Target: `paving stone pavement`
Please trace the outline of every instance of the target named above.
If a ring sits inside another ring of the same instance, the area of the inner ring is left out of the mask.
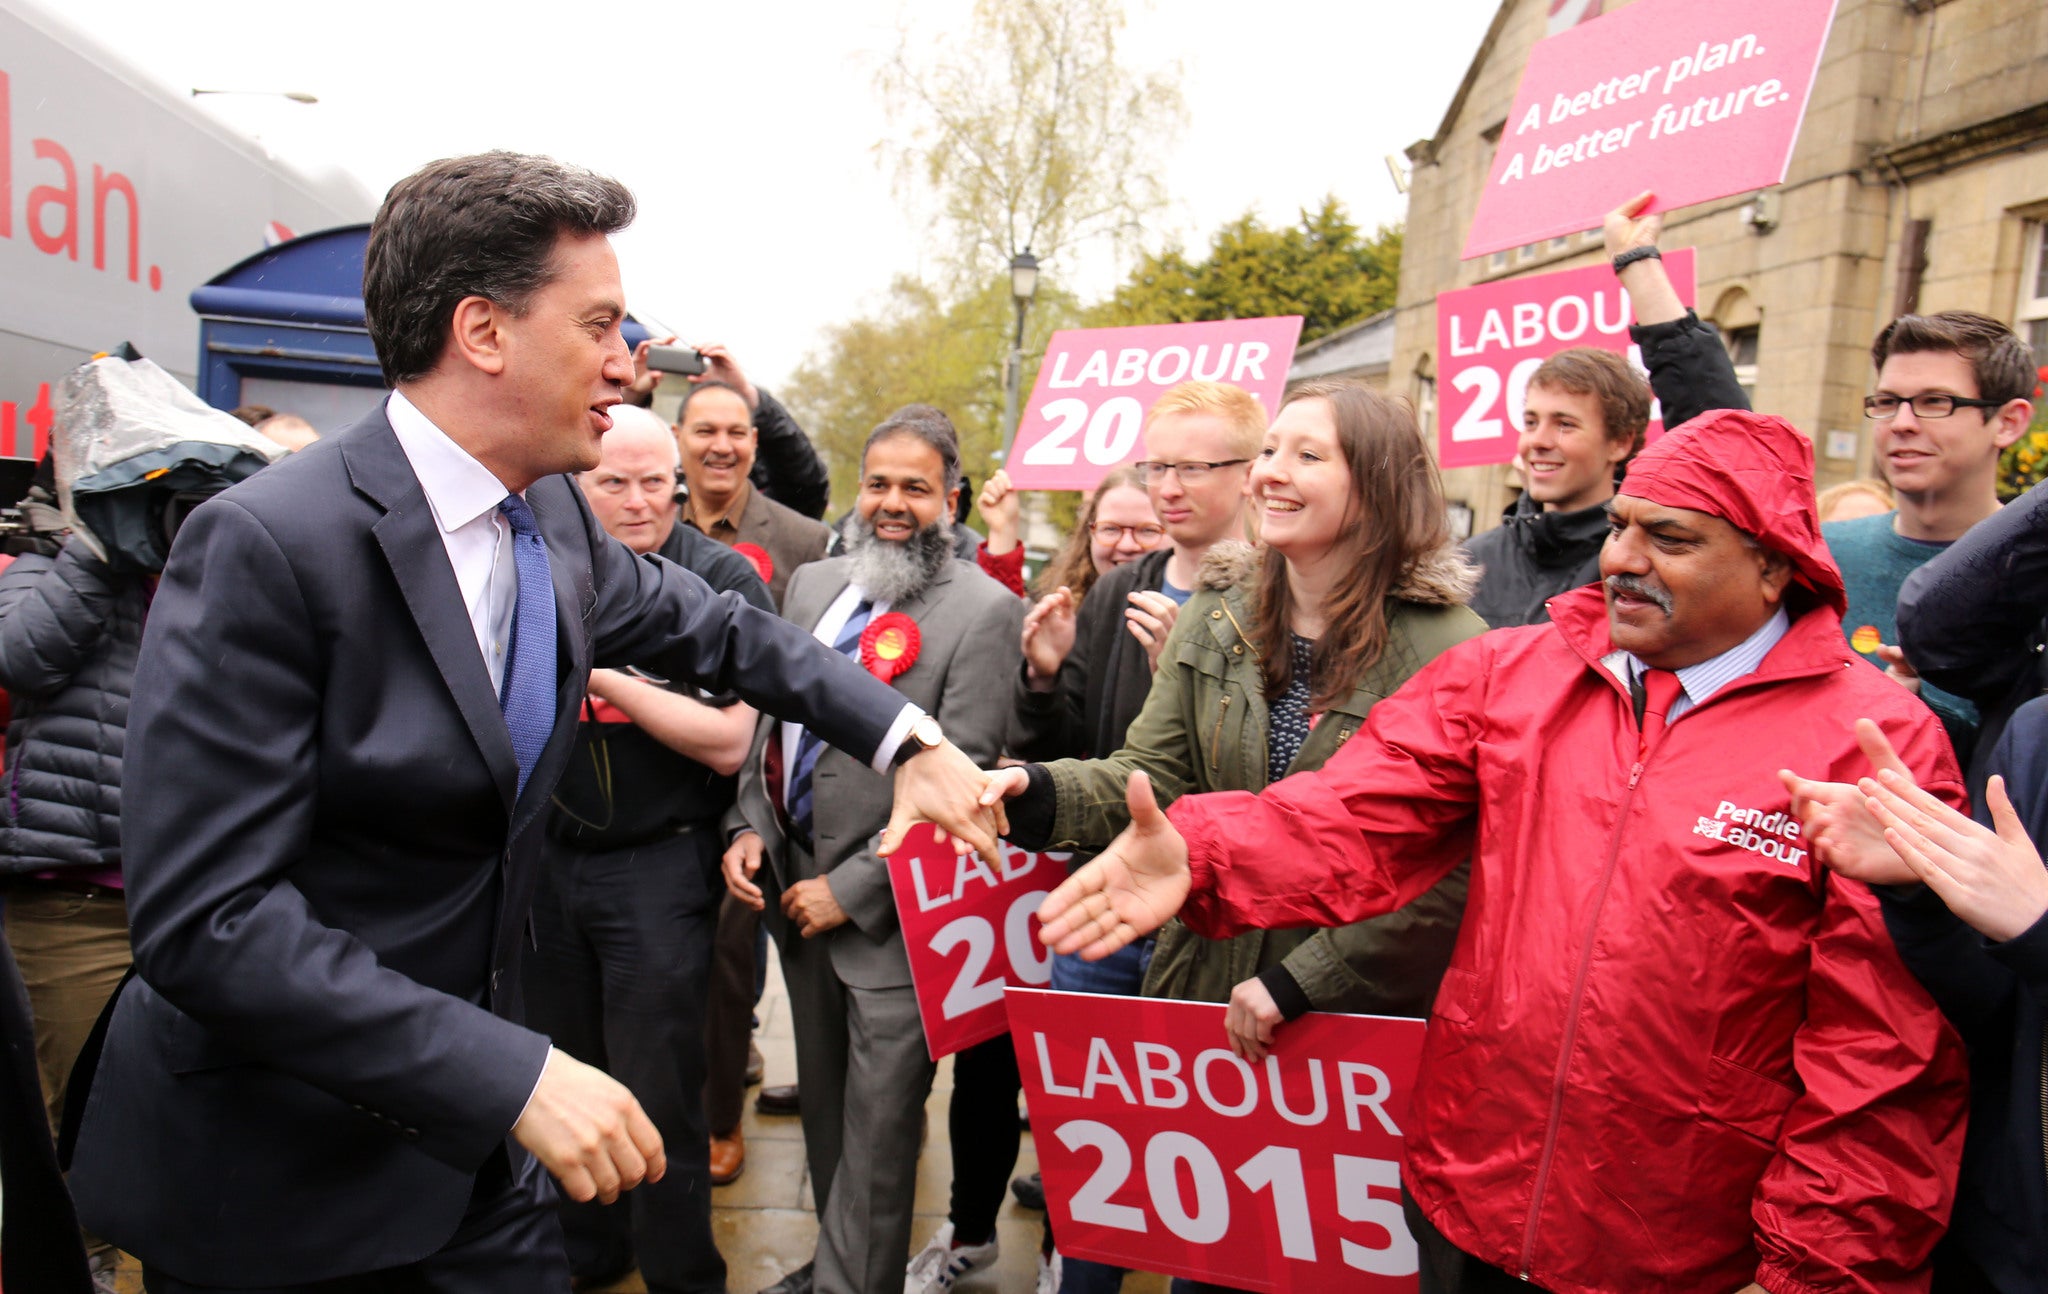
[[[747,1166],[738,1181],[714,1191],[714,1235],[728,1263],[731,1294],[755,1294],[812,1257],[817,1232],[798,1118],[759,1115],[750,1090],[742,1125],[747,1147]],[[944,1221],[950,1194],[951,1155],[946,1122],[953,1070],[950,1060],[941,1063],[928,1104],[929,1138],[918,1171],[912,1244],[920,1247]],[[1043,1214],[1023,1209],[1008,1197],[997,1221],[1001,1255],[995,1267],[959,1283],[962,1294],[1033,1294]],[[771,966],[758,1037],[766,1062],[766,1082],[772,1085],[796,1081],[795,1052],[789,1011],[778,968]],[[1156,1274],[1133,1274],[1124,1283],[1125,1294],[1166,1294],[1169,1282]],[[127,1258],[120,1273],[120,1294],[142,1294],[139,1265]],[[645,1294],[646,1287],[637,1272],[603,1290],[603,1294]],[[1016,1173],[1030,1172],[1037,1166],[1031,1135],[1024,1134]]]

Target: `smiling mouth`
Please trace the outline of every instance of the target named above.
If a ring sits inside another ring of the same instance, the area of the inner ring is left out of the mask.
[[[1267,512],[1291,513],[1301,511],[1304,505],[1297,501],[1269,497],[1263,502]]]

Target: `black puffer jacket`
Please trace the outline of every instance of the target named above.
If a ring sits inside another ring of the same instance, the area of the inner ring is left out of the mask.
[[[1971,803],[1982,804],[1986,761],[2018,706],[2048,691],[2048,661],[2042,650],[2048,642],[2048,486],[2039,486],[1975,526],[1940,554],[1912,572],[1902,586],[1896,615],[1900,646],[1926,682],[1975,703],[1981,716],[1976,748],[1967,765]]]
[[[1525,494],[1506,510],[1500,527],[1471,539],[1465,547],[1470,560],[1484,569],[1481,582],[1469,605],[1492,629],[1538,623],[1547,619],[1544,605],[1549,598],[1599,579],[1599,554],[1608,528],[1603,506],[1566,513],[1545,512]],[[1673,428],[1709,410],[1750,407],[1717,331],[1689,311],[1683,319],[1631,328],[1631,337],[1639,346],[1665,426]]]
[[[58,868],[100,868],[120,864],[120,785],[129,703],[148,597],[147,577],[116,574],[74,537],[54,558],[24,554],[0,576],[0,683],[13,697],[6,753],[6,799],[0,832],[0,873],[18,875]]]

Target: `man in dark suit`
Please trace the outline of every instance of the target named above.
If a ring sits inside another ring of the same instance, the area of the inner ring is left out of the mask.
[[[816,1258],[772,1288],[779,1294],[894,1294],[904,1282],[923,1103],[933,1075],[885,862],[871,845],[890,815],[891,783],[857,759],[821,747],[797,722],[762,722],[741,780],[739,802],[727,822],[738,833],[725,858],[726,883],[738,900],[763,910],[780,947],[794,1017],[806,1150],[821,1225]],[[877,427],[864,450],[859,499],[847,523],[848,555],[801,568],[791,584],[784,614],[819,639],[890,674],[897,691],[938,716],[962,749],[992,765],[1001,751],[1010,708],[1006,689],[990,684],[1016,670],[1022,602],[971,563],[954,560],[950,523],[960,482],[959,451],[951,423],[927,406],[909,406]],[[764,885],[753,881],[765,857]]]
[[[796,718],[882,769],[901,758],[891,842],[922,808],[977,842],[987,824],[955,809],[962,789],[986,782],[904,698],[791,627],[605,535],[567,472],[591,468],[633,365],[620,332],[624,297],[608,236],[632,219],[633,198],[617,183],[547,160],[500,153],[435,163],[393,188],[371,229],[364,279],[368,324],[394,395],[364,420],[206,503],[185,523],[151,609],[131,716],[123,826],[137,976],[116,1000],[71,1175],[85,1224],[143,1260],[148,1290],[555,1292],[569,1284],[545,1169],[573,1199],[609,1199],[665,1170],[660,1137],[626,1088],[520,1025],[518,963],[538,868],[545,805],[570,753],[591,666],[635,662]]]

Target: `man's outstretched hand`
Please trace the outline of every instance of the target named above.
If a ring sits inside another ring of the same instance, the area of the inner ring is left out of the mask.
[[[629,1090],[606,1074],[551,1048],[539,1082],[511,1133],[559,1182],[565,1194],[581,1203],[595,1198],[611,1204],[621,1192],[665,1176],[665,1156],[661,1137]]]
[[[991,862],[1000,857],[998,840],[1008,829],[1007,817],[1000,804],[985,805],[980,802],[991,777],[949,741],[917,754],[895,771],[891,817],[875,851],[884,858],[894,853],[911,827],[921,822],[935,826],[940,844],[951,837],[957,854],[973,851]]]
[[[1058,952],[1097,961],[1160,927],[1178,911],[1191,889],[1186,842],[1158,807],[1145,773],[1133,773],[1126,792],[1131,823],[1108,848],[1058,886],[1040,906],[1041,940]]]

